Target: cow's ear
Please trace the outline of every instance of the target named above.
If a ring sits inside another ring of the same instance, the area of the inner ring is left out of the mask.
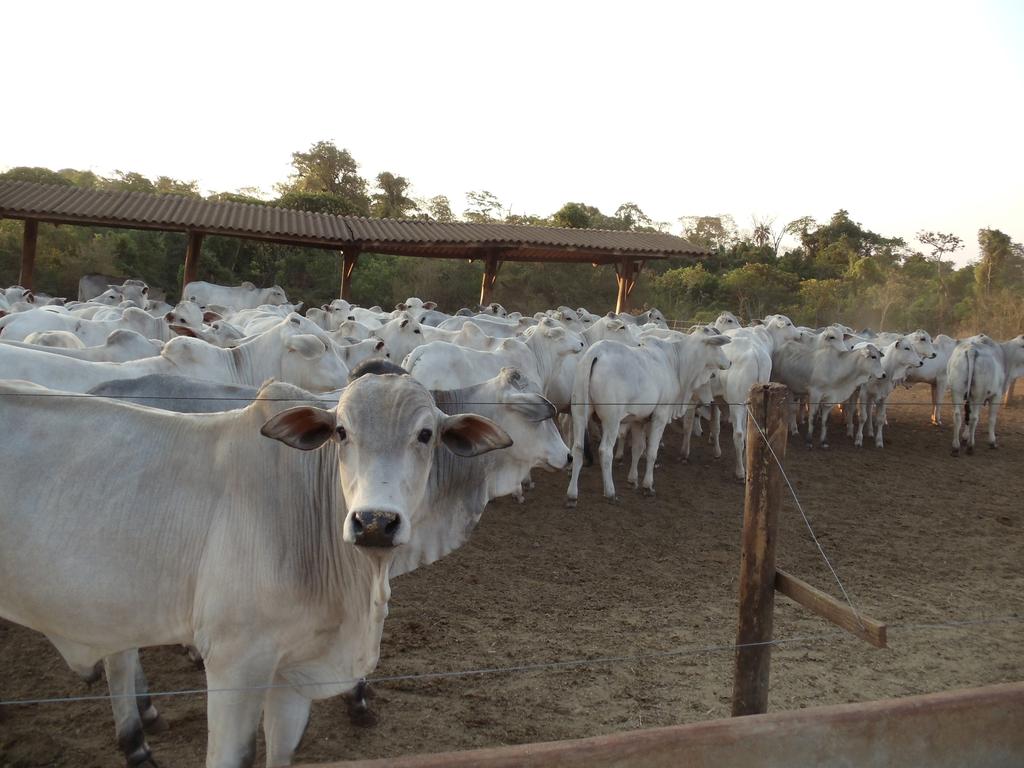
[[[203,315],[203,322],[208,324],[218,320],[222,320],[224,318],[219,314],[215,312],[207,311]]]
[[[320,357],[326,352],[327,348],[323,341],[315,335],[309,334],[297,334],[287,339],[286,345],[289,350],[297,352],[303,357],[307,359],[314,359]]]
[[[274,416],[263,425],[260,431],[262,435],[279,441],[291,447],[305,451],[317,449],[329,440],[334,433],[336,422],[335,413],[332,411],[310,406],[301,406],[288,409]]]
[[[429,301],[422,304],[423,308],[427,310],[433,310],[438,306],[434,301]]]
[[[513,442],[510,436],[500,427],[492,421],[484,417],[472,414],[460,414],[446,417],[441,424],[441,438],[447,448],[457,455],[465,457],[477,456],[493,450],[509,447]]]
[[[540,394],[532,393],[513,394],[509,399],[508,407],[515,413],[519,414],[529,421],[534,422],[541,422],[556,417],[557,411],[553,404]]]
[[[406,303],[402,302],[395,305],[395,309],[398,310],[402,311],[406,309]]]
[[[703,337],[703,343],[714,346],[723,346],[726,344],[731,343],[731,338],[727,336],[719,334],[707,335]]]

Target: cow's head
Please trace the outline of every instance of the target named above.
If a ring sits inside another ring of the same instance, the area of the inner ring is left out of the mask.
[[[439,409],[429,391],[406,374],[363,375],[346,387],[335,410],[304,406],[288,409],[266,421],[260,433],[300,450],[315,450],[330,442],[337,446],[345,518],[341,522],[344,541],[365,548],[389,549],[410,541],[418,513],[425,505],[429,478],[439,444],[459,456],[474,456],[511,445],[509,435],[487,418],[470,414],[447,416]]]

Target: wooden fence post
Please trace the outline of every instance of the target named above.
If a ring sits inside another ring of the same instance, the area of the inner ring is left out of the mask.
[[[751,387],[747,423],[745,504],[742,534],[739,588],[739,617],[736,644],[732,716],[763,713],[767,711],[771,646],[767,644],[772,640],[775,581],[776,576],[775,559],[778,514],[781,502],[782,474],[775,458],[784,459],[788,432],[784,411],[787,389],[778,383]],[[775,457],[760,433],[762,429],[774,451]]]
[[[351,288],[354,270],[356,268],[361,251],[361,248],[357,246],[346,246],[342,252],[342,277],[340,291],[340,298],[349,301],[351,298]]]
[[[184,295],[184,287],[189,284],[196,281],[198,276],[198,268],[202,244],[204,237],[203,233],[192,231],[187,232],[187,243],[182,286],[182,292]],[[188,298],[182,295],[183,300]]]
[[[26,219],[24,222],[21,265],[19,276],[19,285],[30,290],[34,290],[34,268],[37,244],[38,226],[38,221],[33,219]]]

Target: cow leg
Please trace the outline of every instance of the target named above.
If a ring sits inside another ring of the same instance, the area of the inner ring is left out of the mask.
[[[832,404],[819,404],[818,412],[820,416],[821,424],[819,442],[820,448],[827,449],[829,446],[827,439],[827,431],[829,418],[832,408]],[[810,431],[810,422],[809,429]]]
[[[745,432],[746,422],[745,405],[729,405],[731,414],[732,430],[732,437],[734,446],[736,466],[735,471],[735,477],[739,480],[745,480],[745,452],[746,436]]]
[[[690,454],[691,444],[691,440],[693,432],[693,424],[696,417],[695,409],[686,409],[683,418],[683,437],[680,456],[683,463],[688,463]]]
[[[946,390],[946,378],[944,374],[936,375],[936,380],[932,385],[932,399],[933,405],[932,424],[942,427],[941,413],[942,403]],[[957,406],[954,400],[954,409]]]
[[[875,427],[876,419],[874,414],[877,410],[877,404],[872,399],[868,398],[863,404],[859,415],[865,424],[868,436],[873,437],[875,433]]]
[[[961,399],[958,403],[957,392],[952,392],[952,405],[953,435],[951,453],[954,456],[959,456],[961,444],[961,433],[963,418],[963,404]]]
[[[612,475],[612,471],[614,452],[614,444],[618,433],[617,429],[607,428],[603,430],[599,448],[599,458],[601,466],[604,496],[608,499],[615,499],[615,490]]]
[[[884,448],[883,430],[886,424],[886,400],[882,399],[877,403],[875,411],[875,446],[878,448]]]
[[[976,429],[980,420],[981,410],[983,406],[983,401],[977,401],[971,403],[970,413],[968,417],[966,429],[967,431],[967,454],[973,454],[975,445]]]
[[[256,735],[267,691],[258,689],[267,687],[273,679],[273,660],[266,657],[237,658],[245,650],[237,646],[230,648],[216,648],[206,659],[207,686],[211,690],[207,695],[208,740],[207,749],[207,768],[251,768],[254,764],[256,752]]]
[[[716,459],[721,458],[722,452],[720,442],[721,416],[720,407],[716,404],[712,404],[711,423],[710,427],[711,439],[713,446],[713,455]],[[734,436],[735,434],[735,425],[734,427]]]
[[[264,719],[263,723],[266,742],[267,767],[290,766],[296,750],[307,727],[312,701],[291,687],[271,688],[266,697]],[[278,678],[274,683],[283,683]]]
[[[654,482],[653,478],[657,455],[659,449],[662,436],[666,426],[666,422],[653,418],[648,426],[648,435],[647,452],[644,478],[642,488],[645,495],[654,496]]]
[[[638,467],[641,456],[644,450],[644,431],[642,425],[636,423],[630,424],[629,434],[631,445],[631,462],[627,480],[630,486],[635,489],[638,485]]]
[[[989,404],[988,419],[988,443],[990,448],[994,449],[997,447],[996,434],[996,425],[998,414],[1001,404],[998,397],[993,397]]]
[[[140,699],[137,699],[136,679],[142,671],[137,649],[131,649],[104,657],[103,662],[109,687],[117,740],[119,747],[125,756],[127,766],[133,767],[153,764],[151,751],[145,739],[143,720],[140,711]]]
[[[844,405],[844,415],[846,420],[847,434],[848,438],[855,438],[854,411],[856,407],[858,411],[858,418],[861,415],[859,410],[860,406],[859,390],[855,391]],[[860,444],[855,441],[855,446]]]
[[[794,436],[798,435],[799,429],[797,418],[797,410],[798,404],[791,394],[787,399],[786,403],[786,407],[789,423],[790,435]]]
[[[578,498],[578,482],[583,463],[584,450],[583,445],[586,438],[586,433],[582,434],[574,434],[574,439],[572,447],[572,460],[570,470],[570,479],[566,495],[566,505],[572,507],[576,506]]]

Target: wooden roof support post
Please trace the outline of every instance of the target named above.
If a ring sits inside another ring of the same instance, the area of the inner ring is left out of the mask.
[[[616,280],[618,289],[615,313],[629,312],[631,308],[630,296],[635,286],[643,263],[629,259],[623,259],[621,263],[616,266]]]
[[[739,589],[739,617],[736,644],[732,715],[737,716],[767,712],[773,616],[776,575],[775,558],[778,514],[782,495],[782,471],[777,461],[784,458],[788,432],[784,409],[788,389],[780,384],[754,385],[750,390],[747,428],[745,506],[742,532]],[[761,435],[761,429],[767,437],[767,442]]]
[[[189,231],[187,234],[187,245],[184,268],[182,290],[188,284],[197,280],[198,274],[198,265],[204,234],[199,232]]]
[[[486,257],[485,264],[485,270],[482,279],[479,305],[484,306],[491,303],[492,299],[493,291],[501,264],[496,253],[491,253]]]
[[[38,221],[33,219],[26,219],[24,222],[21,264],[19,278],[19,285],[30,290],[34,290],[34,267],[36,252],[38,229]]]
[[[354,269],[356,268],[361,249],[358,245],[345,248],[342,252],[342,275],[340,291],[340,298],[349,301],[351,298],[351,288]]]

